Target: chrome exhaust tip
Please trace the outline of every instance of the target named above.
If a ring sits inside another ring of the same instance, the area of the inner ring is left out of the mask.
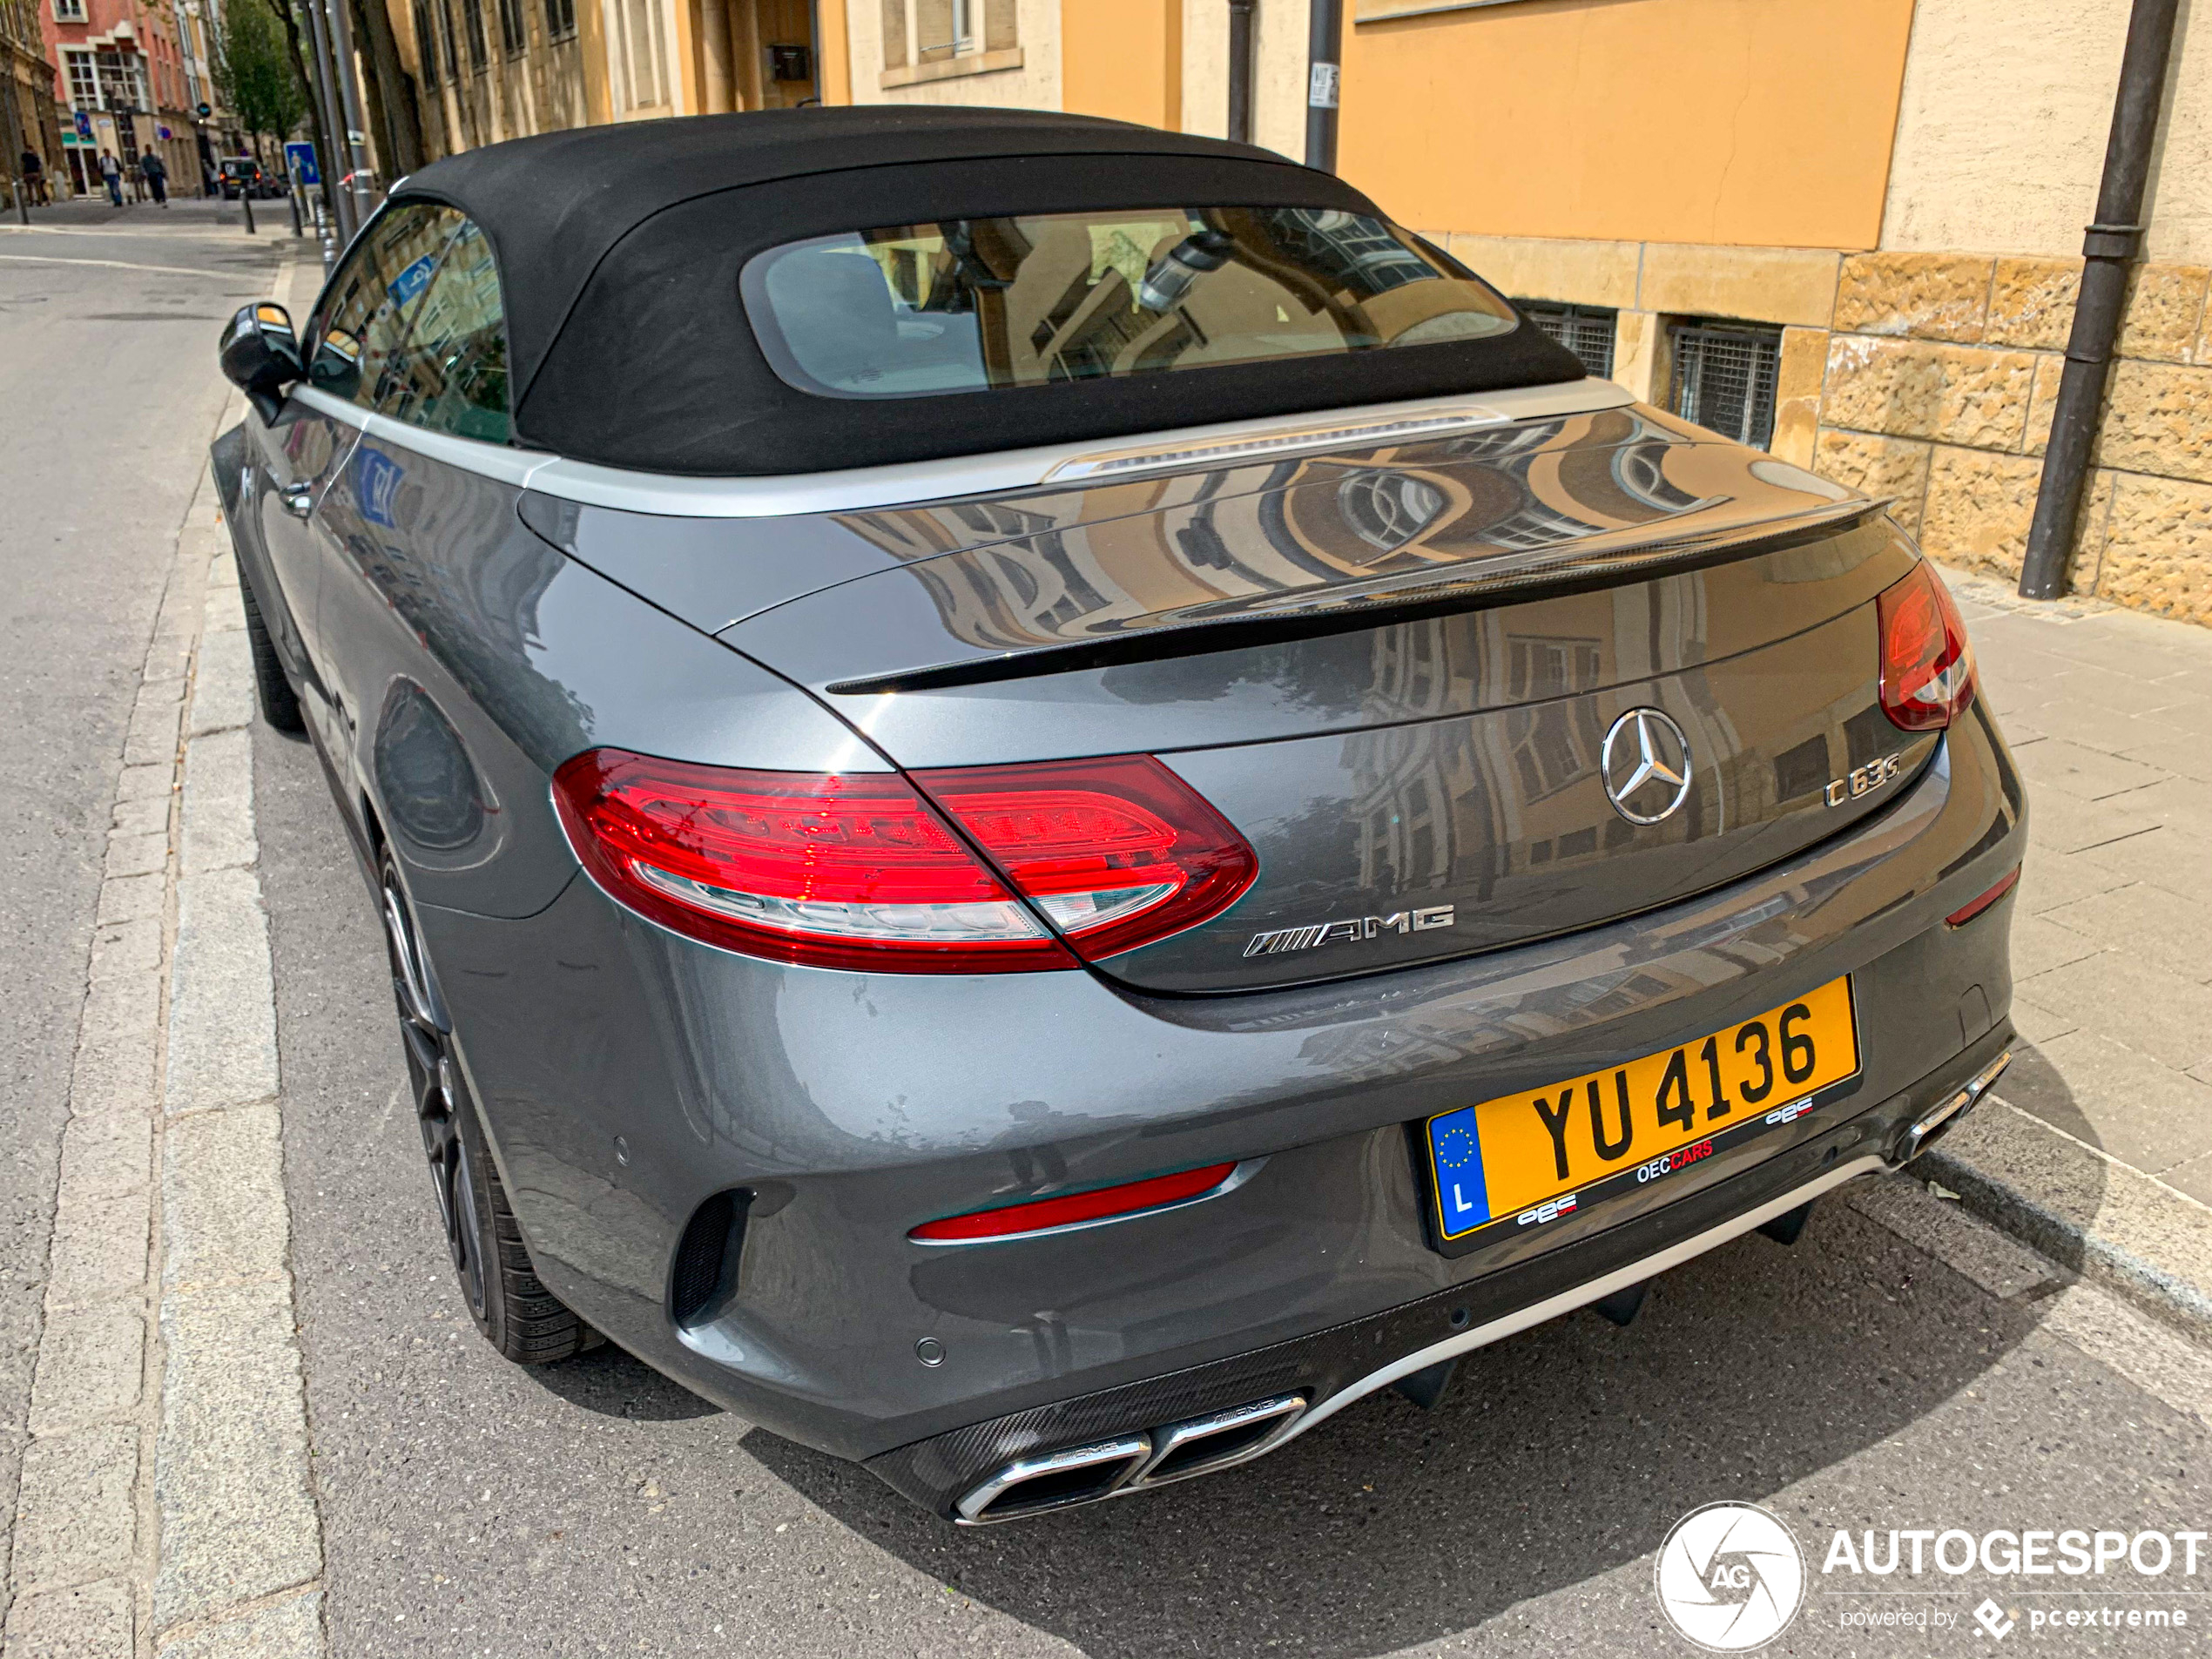
[[[956,1507],[958,1521],[964,1525],[980,1525],[1021,1518],[1111,1496],[1154,1456],[1150,1436],[1137,1434],[1014,1460],[961,1499]]]
[[[1130,1485],[1130,1488],[1153,1487],[1215,1472],[1258,1457],[1279,1442],[1306,1409],[1305,1396],[1294,1393],[1254,1402],[1154,1431],[1155,1456]]]
[[[1975,1104],[2003,1073],[2013,1056],[2008,1049],[1961,1088],[1917,1118],[1900,1136],[1896,1163],[1903,1163],[1919,1155],[1956,1123]]]
[[[1224,1469],[1260,1457],[1288,1438],[1310,1403],[1304,1393],[1291,1393],[1248,1403],[1143,1433],[1013,1460],[975,1487],[954,1505],[957,1524],[976,1526],[1020,1519],[1130,1494]]]

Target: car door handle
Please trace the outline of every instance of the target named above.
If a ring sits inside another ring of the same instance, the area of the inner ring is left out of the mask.
[[[314,494],[312,485],[302,483],[286,487],[279,491],[279,496],[286,511],[296,517],[304,519],[309,516],[313,511]]]

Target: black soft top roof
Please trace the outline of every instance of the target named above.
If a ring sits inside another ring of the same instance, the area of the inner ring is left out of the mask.
[[[1366,355],[1325,378],[1289,363],[1224,367],[1190,374],[958,394],[930,399],[927,419],[904,399],[870,404],[809,396],[773,374],[745,321],[735,273],[755,253],[809,236],[956,216],[1194,205],[1332,206],[1380,216],[1373,203],[1340,180],[1258,148],[1095,118],[1021,110],[871,105],[691,118],[565,131],[499,144],[434,162],[402,182],[393,200],[428,199],[459,208],[485,229],[499,264],[507,318],[510,395],[519,441],[578,459],[646,470],[715,475],[783,474],[904,461],[1352,403],[1579,378],[1578,362],[1530,327],[1490,340]]]

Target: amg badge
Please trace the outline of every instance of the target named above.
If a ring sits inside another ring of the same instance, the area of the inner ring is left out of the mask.
[[[1453,906],[1447,905],[1394,913],[1386,916],[1368,916],[1259,934],[1252,938],[1243,954],[1245,958],[1313,948],[1326,944],[1375,939],[1386,931],[1405,934],[1452,927],[1455,921]]]
[[[1824,792],[1826,804],[1831,806],[1839,806],[1865,795],[1898,777],[1902,770],[1902,754],[1894,752],[1873,760],[1827,784]]]

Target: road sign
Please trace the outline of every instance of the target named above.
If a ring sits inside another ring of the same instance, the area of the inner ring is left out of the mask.
[[[91,138],[92,132],[90,113],[81,110],[74,112],[74,123],[77,132],[81,138]]]
[[[306,141],[289,141],[285,145],[287,167],[296,185],[311,185],[320,183],[316,155],[313,143]]]

